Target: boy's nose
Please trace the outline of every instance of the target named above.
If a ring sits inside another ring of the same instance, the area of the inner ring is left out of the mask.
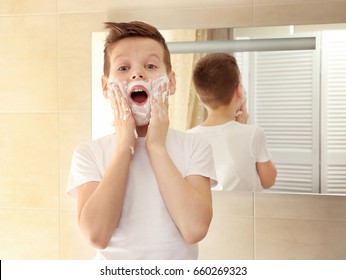
[[[141,79],[143,78],[143,75],[140,73],[133,73],[131,77],[132,80]]]

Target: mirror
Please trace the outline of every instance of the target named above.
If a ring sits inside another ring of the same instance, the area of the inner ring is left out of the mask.
[[[278,170],[277,183],[267,192],[297,193],[346,194],[346,68],[346,25],[342,24],[327,25],[287,26],[202,30],[161,30],[167,42],[186,41],[245,40],[314,37],[316,41],[316,48],[312,50],[285,50],[245,51],[231,50],[236,57],[242,73],[243,82],[247,91],[247,97],[250,122],[263,128],[267,136],[268,146]],[[184,130],[200,123],[206,115],[203,108],[191,94],[191,73],[194,64],[204,53],[190,53],[188,50],[186,54],[172,54],[173,68],[177,75],[178,90],[170,104],[171,127]],[[111,111],[101,92],[100,80],[103,64],[103,45],[105,33],[92,33],[92,118],[93,138],[112,132],[111,122],[112,120]]]

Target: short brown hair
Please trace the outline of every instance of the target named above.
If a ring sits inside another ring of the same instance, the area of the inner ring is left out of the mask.
[[[235,57],[226,53],[214,53],[201,58],[197,63],[193,71],[193,81],[198,95],[204,104],[212,109],[214,109],[220,106],[229,104],[233,96],[233,92],[239,84],[241,80],[240,72]]]
[[[103,70],[105,76],[109,76],[110,68],[110,54],[112,47],[114,43],[126,38],[133,37],[138,37],[149,38],[154,40],[160,43],[164,49],[164,61],[168,74],[172,69],[171,62],[170,53],[165,40],[161,33],[154,27],[146,23],[138,21],[133,21],[126,23],[122,22],[118,23],[112,22],[105,22],[105,29],[109,29],[109,33],[105,40],[104,57],[104,66]]]

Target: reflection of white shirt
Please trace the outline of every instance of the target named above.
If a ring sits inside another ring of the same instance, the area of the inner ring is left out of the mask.
[[[262,189],[259,177],[256,168],[256,162],[265,162],[270,160],[270,155],[267,149],[266,138],[263,130],[255,125],[243,124],[235,121],[231,121],[224,124],[215,126],[197,126],[187,131],[204,135],[210,141],[212,145],[217,177],[220,185],[217,189],[241,191],[258,191]]]
[[[120,221],[107,248],[102,250],[97,250],[96,259],[196,259],[198,254],[198,248],[196,244],[189,244],[184,241],[180,232],[174,223],[163,200],[146,151],[144,138],[137,138],[135,153],[131,162],[125,198]],[[211,178],[214,186],[215,174],[211,147],[209,143],[200,137],[191,134],[180,132],[170,129],[167,136],[167,150],[173,162],[184,177],[191,175],[201,175]],[[67,191],[70,195],[76,195],[76,189],[84,183],[92,181],[101,181],[113,154],[114,149],[115,135],[109,135],[96,140],[83,143],[78,146],[73,155],[70,176]]]

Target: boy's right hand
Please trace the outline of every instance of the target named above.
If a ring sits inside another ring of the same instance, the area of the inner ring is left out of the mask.
[[[134,118],[133,118],[131,110],[127,101],[121,93],[117,87],[113,87],[108,90],[108,97],[110,101],[113,110],[114,120],[114,124],[116,133],[115,133],[117,141],[117,145],[125,145],[129,147],[134,150],[136,142],[135,131],[136,127]]]
[[[248,120],[248,114],[246,104],[246,102],[244,101],[239,109],[236,113],[236,121],[243,124],[247,124]]]

